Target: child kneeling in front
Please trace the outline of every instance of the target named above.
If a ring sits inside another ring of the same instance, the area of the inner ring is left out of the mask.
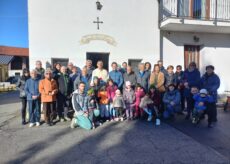
[[[192,123],[194,124],[198,124],[201,119],[202,116],[204,116],[205,112],[207,109],[207,104],[210,103],[214,102],[214,100],[212,96],[208,95],[208,91],[205,89],[201,89],[199,93],[193,96],[193,98],[195,101],[195,106],[193,112],[192,119]]]
[[[113,100],[113,105],[115,112],[115,121],[120,121],[118,120],[122,121],[124,120],[123,113],[124,109],[126,108],[124,100],[120,90],[118,88],[115,93],[116,94]]]

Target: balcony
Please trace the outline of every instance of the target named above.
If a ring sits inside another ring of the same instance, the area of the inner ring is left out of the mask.
[[[172,31],[195,32],[218,33],[230,33],[230,0],[160,0],[160,30]]]

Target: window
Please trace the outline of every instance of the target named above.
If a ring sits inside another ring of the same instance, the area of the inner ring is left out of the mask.
[[[128,65],[130,65],[132,67],[134,71],[138,69],[139,62],[140,64],[142,61],[142,59],[129,59],[128,61]]]
[[[53,58],[51,59],[52,65],[52,67],[55,63],[59,63],[63,66],[67,66],[69,61],[69,59],[67,58]]]

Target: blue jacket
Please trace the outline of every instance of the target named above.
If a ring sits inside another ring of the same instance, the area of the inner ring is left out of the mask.
[[[195,101],[195,109],[199,111],[201,110],[205,110],[207,108],[205,104],[203,106],[199,106],[200,101],[201,102],[206,103],[210,103],[214,102],[214,100],[212,96],[201,97],[200,94],[197,94],[193,96],[193,98]]]
[[[207,91],[208,91],[210,95],[212,95],[216,102],[217,98],[217,91],[220,86],[220,80],[218,76],[214,73],[212,75],[208,75],[207,73],[203,75],[201,79],[201,88],[207,89]]]
[[[27,100],[33,100],[32,97],[33,96],[40,96],[39,89],[39,84],[40,78],[33,79],[31,78],[27,80],[25,86],[25,91],[27,96]]]
[[[168,91],[164,94],[163,101],[166,105],[171,104],[169,103],[173,101],[175,104],[176,105],[180,105],[181,97],[181,96],[178,90],[173,90],[175,91]]]
[[[121,88],[123,84],[123,77],[121,72],[119,71],[110,71],[109,74],[110,80],[111,78],[118,87],[119,88]]]
[[[198,69],[193,70],[195,71],[189,72],[188,69],[186,69],[184,73],[184,81],[187,82],[188,82],[190,88],[191,87],[195,86],[199,88],[200,88],[200,73]]]

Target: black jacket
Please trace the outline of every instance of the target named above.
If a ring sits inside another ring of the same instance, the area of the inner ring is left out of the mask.
[[[68,75],[68,74],[62,74],[58,75],[57,79],[58,89],[58,93],[61,94],[66,95],[64,96],[69,96],[72,92],[73,85],[71,80]]]

